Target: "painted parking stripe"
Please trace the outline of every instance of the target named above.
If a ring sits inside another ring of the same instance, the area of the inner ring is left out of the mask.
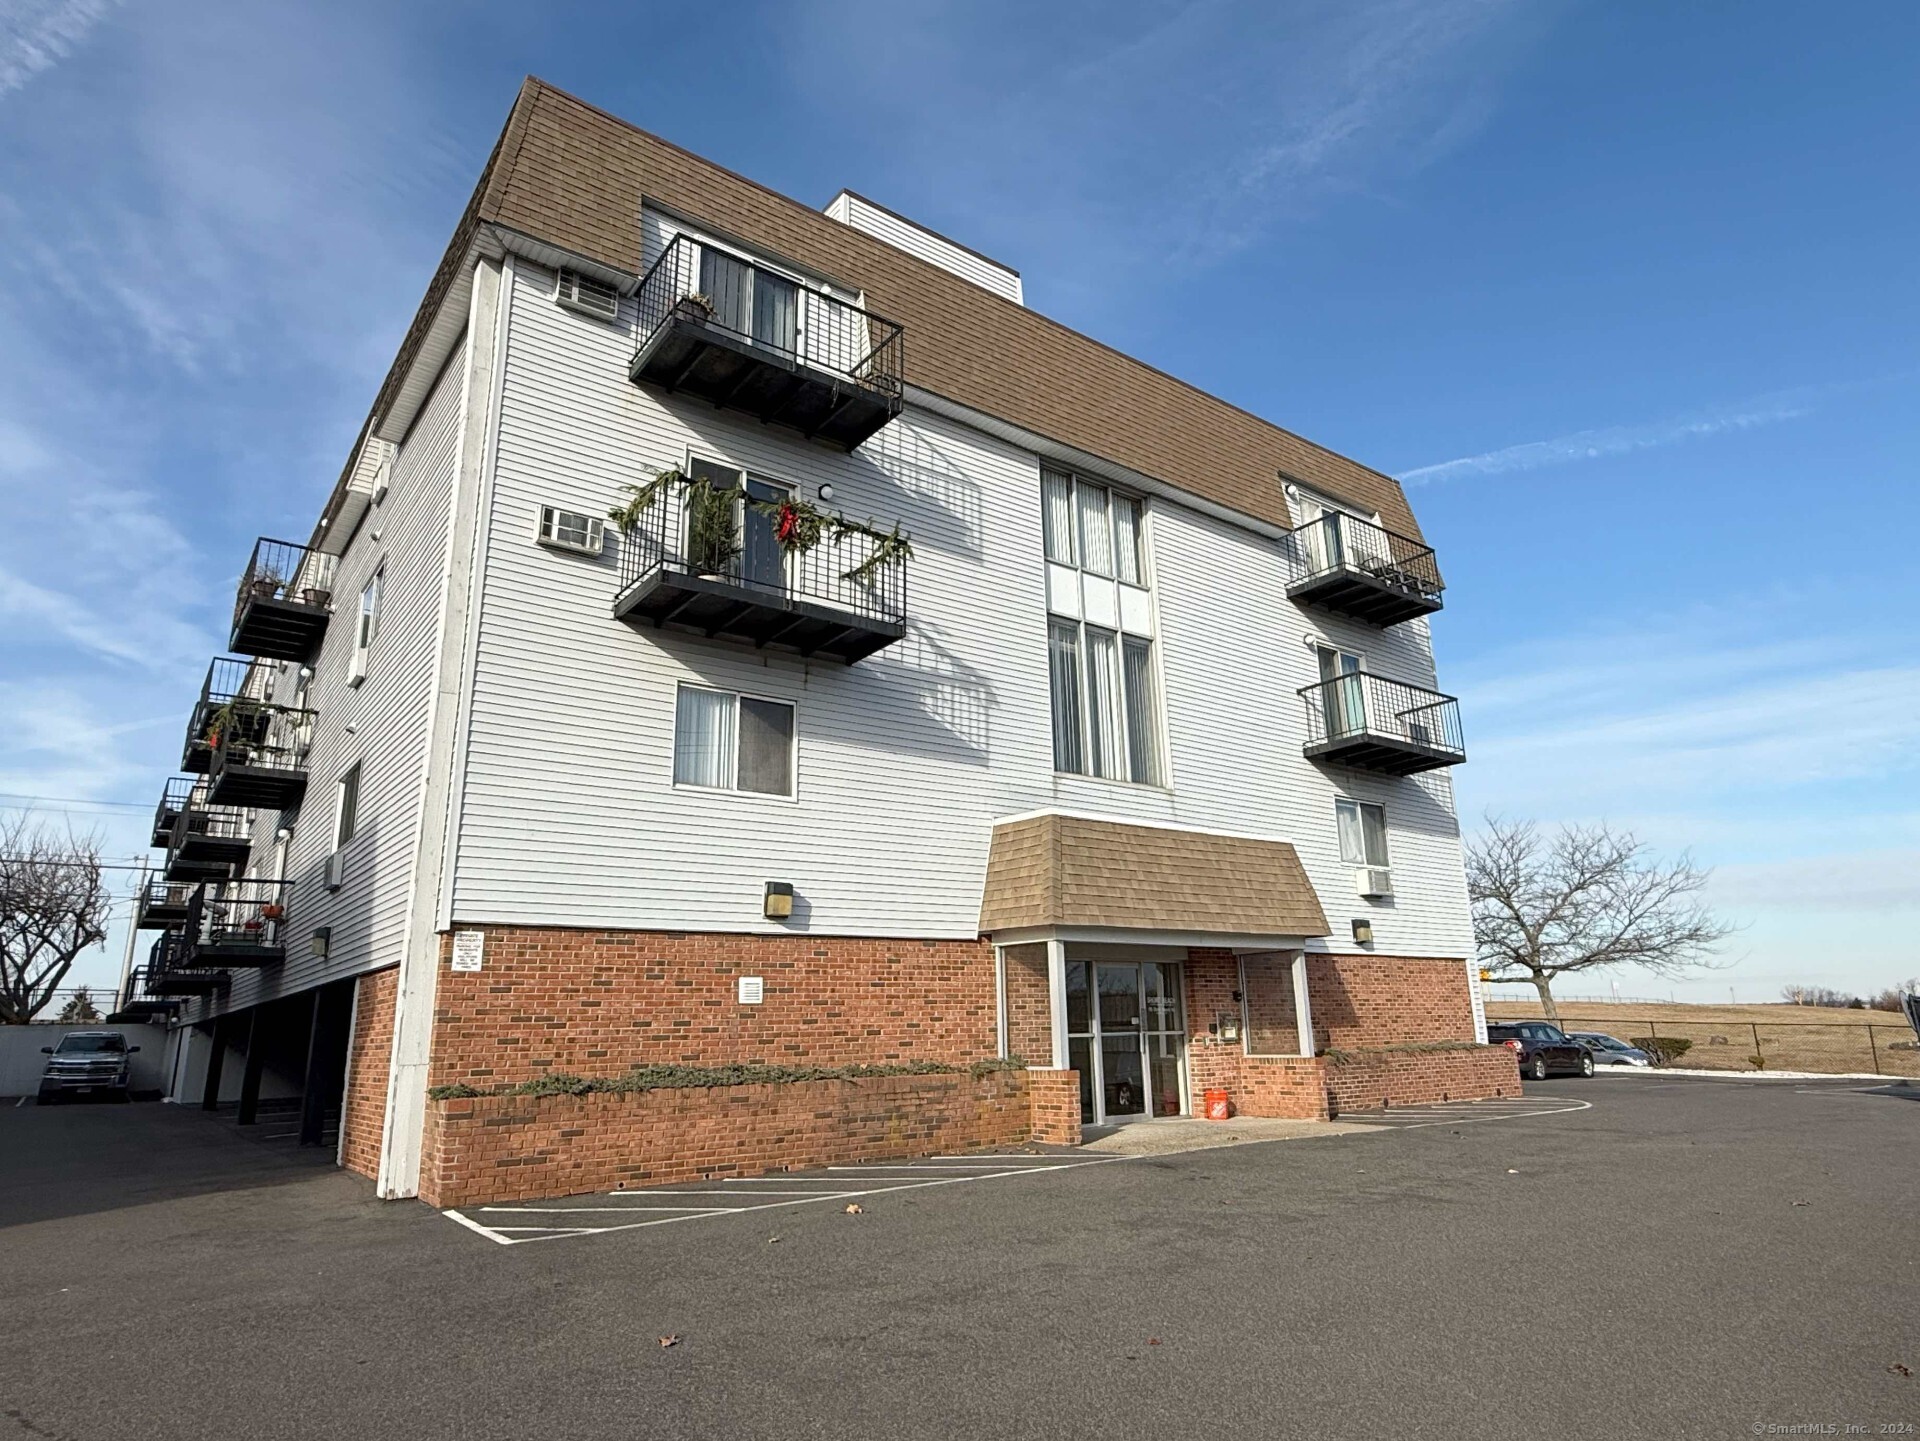
[[[647,1220],[576,1227],[508,1225],[487,1225],[455,1208],[441,1214],[505,1246],[580,1236],[604,1234],[702,1220],[709,1220],[825,1201],[849,1200],[913,1190],[1032,1175],[1037,1168],[1016,1168],[917,1178],[890,1185],[867,1185],[860,1188],[773,1200],[737,1208],[692,1210],[680,1208],[671,1214],[653,1214]],[[1134,1156],[1102,1156],[1084,1159],[1075,1158],[1062,1165],[1039,1168],[1047,1173],[1137,1160]],[[615,1208],[578,1208],[583,1211],[628,1210],[644,1213],[654,1208],[639,1205]],[[658,1191],[647,1193],[635,1192],[620,1193],[640,1198],[675,1194]],[[576,1208],[555,1207],[558,1212]]]
[[[1384,1130],[1412,1129],[1432,1126],[1473,1124],[1501,1120],[1574,1113],[1592,1108],[1592,1102],[1568,1099],[1529,1110],[1507,1109],[1467,1115],[1446,1112],[1436,1114],[1417,1107],[1409,1107],[1385,1116],[1351,1116],[1354,1123]]]

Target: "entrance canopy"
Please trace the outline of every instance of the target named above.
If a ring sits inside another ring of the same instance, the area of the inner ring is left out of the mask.
[[[1272,937],[1301,938],[1328,935],[1327,920],[1293,847],[1283,842],[1051,812],[1001,821],[992,834],[979,929],[1000,939],[1019,934],[1077,932],[1091,940],[1095,935],[1233,946]]]

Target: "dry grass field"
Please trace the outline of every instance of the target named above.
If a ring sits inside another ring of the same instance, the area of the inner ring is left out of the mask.
[[[1920,1078],[1920,1054],[1912,1031],[1897,1013],[1783,1005],[1731,1005],[1564,1002],[1559,1007],[1564,1029],[1599,1031],[1627,1040],[1650,1035],[1685,1038],[1693,1042],[1681,1066],[1753,1073],[1755,1053],[1764,1058],[1764,1069],[1821,1072],[1872,1072]],[[1539,1018],[1542,1008],[1533,1000],[1488,1000],[1488,1017],[1500,1019]]]

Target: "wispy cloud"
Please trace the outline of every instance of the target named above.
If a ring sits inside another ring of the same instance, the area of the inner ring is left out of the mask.
[[[8,0],[0,9],[0,98],[26,85],[33,77],[63,61],[114,7],[116,0]]]
[[[1799,391],[1759,397],[1731,405],[1645,423],[1589,429],[1544,440],[1528,442],[1404,471],[1398,476],[1404,484],[1422,484],[1465,477],[1523,472],[1670,446],[1730,432],[1751,430],[1800,418],[1815,410],[1815,391]]]

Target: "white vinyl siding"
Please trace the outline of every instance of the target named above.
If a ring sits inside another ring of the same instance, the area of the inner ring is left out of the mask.
[[[1302,688],[1317,678],[1311,638],[1366,652],[1370,669],[1432,684],[1424,621],[1379,632],[1303,611],[1287,599],[1281,543],[1156,495],[1149,516],[1107,495],[1108,575],[1079,569],[1079,509],[1033,453],[913,406],[851,456],[727,412],[663,396],[625,380],[635,310],[626,299],[620,324],[598,323],[551,304],[552,273],[515,260],[456,874],[452,914],[463,922],[761,933],[802,927],[833,935],[951,938],[975,936],[992,819],[1045,807],[1277,839],[1296,846],[1336,934],[1312,947],[1352,950],[1346,919],[1359,903],[1329,815],[1338,792],[1393,809],[1396,905],[1373,910],[1376,954],[1468,957],[1472,947],[1447,773],[1400,779],[1334,772],[1305,760]],[[805,498],[831,483],[834,510],[912,534],[907,637],[852,667],[614,621],[617,534],[600,562],[562,565],[526,540],[533,506],[603,514],[638,470],[689,463],[693,455],[788,482]],[[783,804],[674,781],[681,686],[797,704],[804,726],[804,772]],[[1091,717],[1054,727],[1056,678],[1081,706],[1091,671],[1080,640],[1088,627],[1118,638],[1120,768],[1147,764],[1131,740],[1154,728],[1159,785],[1121,784],[1087,773]],[[789,878],[808,901],[801,922],[766,922],[758,881]],[[651,214],[642,226],[650,261],[664,232]]]

